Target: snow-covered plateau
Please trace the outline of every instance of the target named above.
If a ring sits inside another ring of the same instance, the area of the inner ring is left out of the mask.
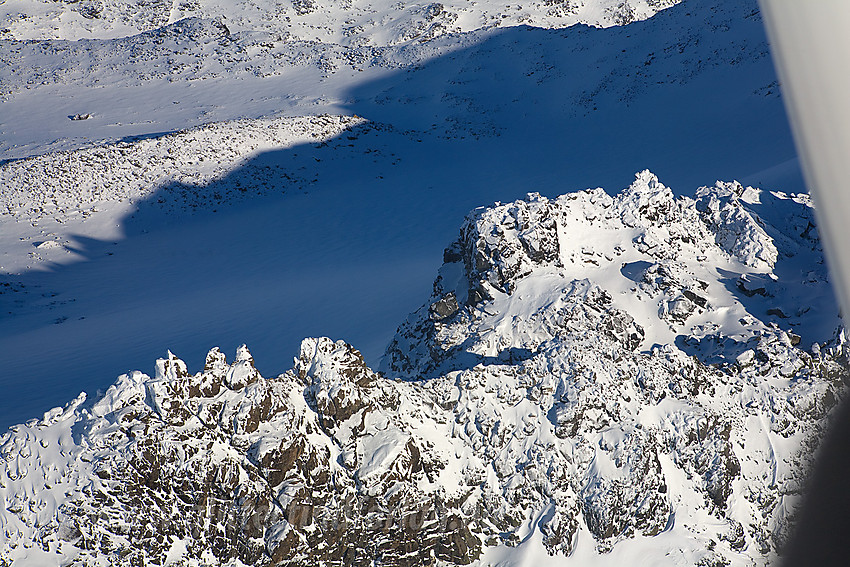
[[[765,565],[777,557],[792,527],[807,468],[848,378],[847,342],[826,269],[812,204],[804,189],[757,5],[753,0],[592,0],[393,2],[386,0],[185,0],[0,0],[0,428],[11,426],[0,438],[0,566],[378,565],[577,566]]]

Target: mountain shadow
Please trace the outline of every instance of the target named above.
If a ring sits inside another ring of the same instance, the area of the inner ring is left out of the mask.
[[[755,2],[702,4],[689,1],[647,20],[619,28],[596,29],[580,26],[557,31],[520,27],[480,31],[463,47],[432,59],[414,57],[415,46],[398,52],[413,59],[410,67],[354,87],[345,98],[347,111],[370,121],[327,141],[261,153],[222,177],[201,185],[170,183],[154,189],[121,224],[125,237],[113,242],[74,237],[80,261],[3,278],[1,299],[0,352],[8,363],[0,385],[6,393],[0,405],[0,427],[21,421],[72,398],[80,391],[106,388],[119,373],[136,368],[151,372],[154,359],[170,349],[198,369],[207,350],[216,345],[231,353],[242,341],[249,345],[263,374],[272,375],[288,367],[302,337],[324,335],[347,340],[375,364],[399,322],[427,296],[444,247],[453,240],[466,212],[475,207],[516,199],[533,190],[550,196],[597,185],[614,193],[629,184],[635,171],[649,167],[677,192],[686,193],[719,177],[758,180],[759,173],[794,158],[794,151]],[[793,174],[780,189],[798,190]]]

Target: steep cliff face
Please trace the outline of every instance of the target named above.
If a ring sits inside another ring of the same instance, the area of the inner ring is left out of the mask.
[[[188,565],[512,565],[529,558],[579,564],[625,564],[639,556],[664,564],[761,565],[780,548],[789,526],[807,462],[847,377],[844,337],[813,342],[822,326],[838,325],[808,198],[722,183],[678,199],[650,172],[641,172],[631,186],[614,197],[596,189],[549,199],[538,195],[472,212],[446,254],[431,298],[400,327],[388,350],[381,373],[371,370],[352,346],[325,338],[304,340],[292,369],[274,378],[262,378],[244,346],[230,364],[217,348],[209,352],[204,369],[193,375],[175,355],[159,361],[154,378],[138,372],[123,376],[95,403],[78,399],[0,437],[0,557],[9,562],[39,559],[47,564]]]

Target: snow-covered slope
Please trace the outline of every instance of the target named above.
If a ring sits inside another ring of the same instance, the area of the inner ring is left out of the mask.
[[[5,249],[3,269],[10,272],[21,272],[44,264],[63,264],[75,260],[73,235],[60,225],[76,221],[85,223],[86,236],[103,240],[121,237],[120,224],[126,216],[144,216],[146,208],[175,213],[188,210],[226,208],[236,202],[282,192],[309,181],[302,172],[293,171],[279,163],[251,163],[252,158],[265,151],[287,148],[307,143],[322,143],[365,121],[354,117],[313,116],[300,118],[258,120],[210,125],[191,131],[91,148],[72,153],[55,153],[11,162],[0,167],[0,209],[6,217],[31,226],[17,231],[18,239]],[[226,175],[241,166],[247,175],[238,181],[230,181]],[[217,182],[218,188],[210,193],[206,187]],[[155,226],[150,223],[144,223],[147,231]],[[43,231],[45,225],[58,230]],[[289,183],[290,187],[282,186],[281,180]]]
[[[722,178],[790,192],[801,191],[794,152],[755,2],[718,1],[677,4],[644,21],[602,29],[580,26],[547,29],[503,25],[390,44],[344,44],[280,37],[228,27],[211,18],[196,17],[121,38],[71,41],[0,41],[0,152],[0,201],[7,205],[0,216],[0,314],[0,353],[8,365],[0,384],[9,395],[0,399],[0,421],[5,427],[86,390],[92,394],[128,368],[146,368],[167,344],[195,366],[213,343],[230,350],[247,341],[265,375],[279,374],[303,337],[329,334],[357,344],[370,364],[376,364],[398,321],[415,308],[465,212],[483,203],[514,200],[533,190],[550,196],[591,186],[624,187],[635,171],[649,166],[681,193]],[[499,13],[495,3],[478,2],[475,8]]]
[[[821,345],[800,338],[811,325],[837,323],[808,197],[721,183],[680,199],[646,170],[616,197],[592,189],[549,199],[538,195],[472,212],[448,249],[430,299],[401,326],[385,357],[383,374],[372,371],[352,346],[327,339],[304,339],[292,369],[273,379],[260,376],[246,347],[229,364],[217,348],[209,352],[203,370],[194,374],[173,354],[157,362],[154,378],[137,372],[123,376],[92,404],[84,396],[0,437],[1,557],[15,565],[30,562],[129,565],[145,560],[167,565],[240,564],[463,565],[634,565],[762,565],[773,556],[787,534],[806,463],[848,374],[843,333]],[[800,307],[802,296],[822,299]]]
[[[0,151],[9,159],[129,136],[159,134],[216,121],[284,114],[353,113],[408,129],[430,130],[434,126],[474,133],[530,134],[551,140],[553,133],[535,122],[544,115],[551,130],[578,132],[585,138],[598,138],[615,125],[624,133],[639,128],[659,130],[658,135],[686,140],[695,134],[702,148],[716,155],[720,141],[744,155],[750,174],[794,158],[792,148],[762,139],[786,128],[756,3],[715,2],[677,5],[645,21],[603,29],[574,26],[562,29],[555,20],[510,27],[475,26],[455,33],[396,44],[354,45],[285,36],[255,29],[235,32],[216,19],[192,17],[134,35],[107,40],[51,41],[0,40],[3,107],[0,122]],[[672,118],[685,121],[689,129],[676,130]],[[714,112],[724,117],[722,130],[711,118]],[[478,5],[497,12],[499,6],[479,1]],[[737,136],[746,136],[748,144],[738,144]],[[696,117],[690,108],[703,109]]]
[[[347,0],[340,2],[325,0],[300,0],[244,2],[208,0],[186,2],[158,1],[134,3],[123,0],[86,0],[79,2],[60,3],[41,0],[5,0],[0,15],[6,27],[2,31],[6,39],[98,39],[122,37],[162,27],[185,18],[217,19],[232,32],[261,31],[280,37],[349,45],[387,45],[432,38],[444,34],[497,26],[531,25],[542,27],[565,27],[579,23],[602,27],[626,24],[646,18],[682,0],[542,0],[517,4],[496,0],[473,2],[454,1],[440,2],[395,2],[388,0]]]

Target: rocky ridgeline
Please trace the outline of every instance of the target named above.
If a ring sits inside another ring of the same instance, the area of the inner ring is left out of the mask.
[[[450,33],[485,27],[525,24],[546,27],[560,27],[581,23],[602,27],[626,24],[647,18],[681,0],[536,0],[518,5],[502,0],[490,0],[474,3],[457,1],[402,3],[383,0],[361,1],[292,0],[285,2],[255,2],[249,5],[198,0],[176,4],[163,0],[153,0],[140,5],[126,0],[82,0],[58,5],[46,10],[38,2],[19,2],[15,8],[0,13],[4,26],[0,31],[0,39],[39,40],[55,39],[114,38],[157,29],[187,18],[218,19],[229,34],[252,30],[265,32],[270,38],[293,40],[328,41],[345,45],[374,45],[421,41]]]
[[[614,198],[597,189],[548,199],[539,195],[473,212],[449,248],[430,300],[400,327],[379,373],[367,367],[358,351],[341,341],[305,339],[292,369],[272,379],[260,376],[244,346],[231,364],[213,348],[202,371],[192,375],[174,355],[159,361],[153,379],[139,372],[120,377],[99,401],[86,404],[84,396],[0,437],[0,558],[40,557],[56,564],[73,557],[84,565],[246,564],[257,565],[463,565],[486,561],[492,550],[539,544],[550,554],[568,556],[588,544],[602,555],[637,538],[667,535],[701,565],[760,565],[780,548],[789,527],[807,461],[848,376],[843,335],[806,347],[800,334],[809,312],[794,313],[778,300],[800,286],[829,286],[814,264],[800,282],[778,278],[787,263],[823,262],[808,198],[722,184],[677,199],[650,172],[642,172],[633,185]],[[766,314],[771,309],[788,311],[784,317]]]
[[[444,465],[442,453],[430,454],[424,436],[415,434],[421,427],[449,435],[448,415],[408,384],[385,380],[366,367],[359,353],[346,344],[325,339],[306,339],[294,369],[273,379],[261,378],[247,349],[241,348],[231,365],[217,349],[210,352],[203,372],[190,376],[184,363],[173,356],[159,361],[154,379],[138,373],[122,376],[97,403],[83,408],[82,397],[64,411],[12,429],[3,440],[3,490],[9,512],[4,513],[4,557],[12,557],[25,546],[36,545],[48,551],[78,549],[83,564],[145,565],[167,563],[169,556],[216,563],[237,559],[250,565],[313,563],[371,565],[375,556],[385,565],[422,565],[437,559],[467,565],[481,550],[458,506],[435,481]],[[464,450],[458,439],[453,450]]]
[[[149,206],[180,211],[222,207],[249,196],[260,196],[283,191],[288,186],[301,188],[309,184],[307,179],[299,178],[278,165],[258,165],[250,162],[259,153],[311,143],[322,144],[346,131],[369,128],[363,119],[345,116],[319,115],[305,117],[244,120],[207,124],[201,127],[148,139],[142,138],[73,151],[55,152],[0,164],[0,183],[4,189],[0,197],[0,214],[35,222],[57,216],[64,218],[78,212],[85,218],[97,213],[99,208],[110,202],[144,203],[150,199]],[[241,167],[239,182],[227,182],[228,173]],[[210,195],[199,189],[217,181],[217,190]]]

